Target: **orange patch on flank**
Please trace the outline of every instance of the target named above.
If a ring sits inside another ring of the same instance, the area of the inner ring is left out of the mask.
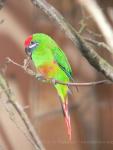
[[[38,70],[41,74],[46,75],[50,74],[56,71],[57,67],[58,67],[54,61],[53,63],[44,65],[38,68]]]
[[[44,74],[48,74],[50,71],[52,67],[46,66],[41,67],[39,69],[40,73]]]

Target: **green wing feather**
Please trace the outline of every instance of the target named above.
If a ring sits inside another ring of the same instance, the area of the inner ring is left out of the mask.
[[[69,78],[70,79],[74,82],[75,82],[75,81],[72,76],[72,71],[69,63],[67,59],[67,58],[62,50],[58,47],[54,48],[53,52],[54,50],[54,58],[57,63],[59,66],[66,74]],[[77,86],[76,85],[76,90],[79,91]]]
[[[57,63],[59,66],[66,74],[71,80],[72,78],[72,71],[69,63],[68,62],[68,61],[64,53],[60,48],[56,47],[55,47],[53,51],[54,51],[54,58]]]

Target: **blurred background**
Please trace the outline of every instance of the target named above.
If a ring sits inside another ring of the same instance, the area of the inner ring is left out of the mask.
[[[24,107],[29,106],[25,110],[29,117],[33,125],[43,144],[47,150],[113,150],[113,86],[104,84],[102,85],[78,87],[80,92],[76,92],[73,88],[73,95],[69,97],[69,101],[72,126],[72,141],[70,142],[67,135],[67,132],[57,93],[52,85],[38,81],[27,74],[22,70],[13,64],[9,64],[6,71],[7,80],[18,102]],[[73,75],[77,82],[87,82],[100,80],[104,79],[104,76],[93,68],[81,54],[77,48],[73,44],[65,35],[54,22],[49,19],[41,10],[36,8],[29,0],[6,0],[2,9],[0,9],[0,65],[3,66],[6,57],[9,57],[18,63],[22,64],[26,56],[24,49],[24,41],[28,35],[38,32],[42,32],[52,36],[63,50],[65,52],[72,67]],[[107,42],[113,51],[113,0],[97,0],[99,1],[91,0],[46,0],[51,4],[74,26],[78,32],[84,19],[87,27],[82,34],[85,37],[99,41]],[[0,103],[0,150],[21,150],[30,150],[35,149],[26,137],[21,131],[19,127],[22,126],[21,121],[16,114],[16,121],[17,119],[16,126],[9,117],[5,109],[4,109]],[[112,64],[113,64],[113,57],[106,49],[94,47],[97,52],[104,58]],[[0,101],[2,101],[2,97],[0,92]]]

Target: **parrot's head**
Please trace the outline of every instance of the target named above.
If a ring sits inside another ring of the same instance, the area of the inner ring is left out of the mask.
[[[38,46],[38,42],[33,40],[33,35],[30,35],[25,41],[24,45],[25,47],[25,51],[27,55],[31,56],[32,53],[34,49]]]
[[[46,34],[42,33],[34,33],[36,34],[31,35],[26,39],[24,44],[25,48],[25,51],[27,55],[31,56],[33,52],[33,51],[37,50],[35,51],[41,51],[44,49],[41,47],[47,47],[45,48],[50,47],[57,44],[52,39],[52,38]]]

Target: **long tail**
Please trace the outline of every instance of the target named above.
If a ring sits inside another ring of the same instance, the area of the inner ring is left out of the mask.
[[[70,116],[68,108],[68,94],[67,96],[68,92],[68,89],[69,91],[68,86],[60,85],[61,84],[56,84],[55,86],[57,90],[58,94],[60,98],[60,101],[62,108],[65,120],[65,121],[67,128],[69,138],[71,141],[71,125]]]
[[[71,125],[70,116],[68,108],[68,100],[66,100],[66,101],[62,103],[62,108],[64,113],[65,121],[67,128],[68,135],[69,137],[70,142],[71,140],[71,136],[72,138],[71,131],[72,133]]]

